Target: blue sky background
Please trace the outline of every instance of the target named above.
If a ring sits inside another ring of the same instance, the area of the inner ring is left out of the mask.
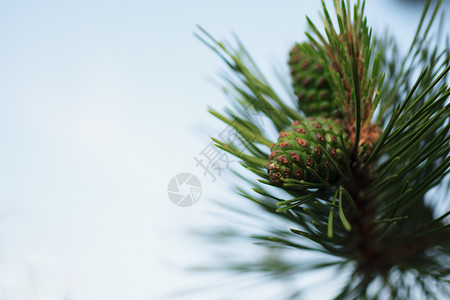
[[[29,299],[24,290],[32,289],[27,271],[23,268],[31,257],[40,257],[56,263],[39,274],[39,258],[31,261],[37,269],[35,278],[52,278],[57,295],[67,294],[70,299],[159,299],[189,278],[177,269],[177,262],[188,262],[201,255],[201,245],[194,245],[185,236],[187,229],[209,225],[208,212],[211,208],[210,198],[230,196],[226,174],[214,183],[197,168],[193,159],[210,142],[209,137],[226,128],[206,113],[207,105],[222,110],[227,100],[211,81],[223,66],[218,58],[195,38],[196,24],[200,24],[218,38],[229,37],[231,32],[237,33],[269,78],[274,78],[274,67],[283,68],[292,42],[304,39],[305,13],[318,22],[319,1],[91,1],[1,1],[0,6],[0,232],[0,272],[13,276],[16,287],[6,291],[11,299]],[[421,6],[402,1],[368,0],[367,18],[377,32],[389,28],[404,46],[409,44],[420,16]],[[169,180],[180,172],[191,172],[199,177],[203,185],[203,196],[195,206],[188,208],[175,207],[169,200],[166,191]]]

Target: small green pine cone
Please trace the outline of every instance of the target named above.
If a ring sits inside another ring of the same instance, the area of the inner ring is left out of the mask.
[[[283,185],[282,179],[290,178],[310,182],[317,182],[320,180],[306,167],[310,167],[313,170],[324,180],[331,183],[336,182],[339,178],[339,173],[329,159],[323,152],[325,149],[336,162],[338,166],[342,166],[346,163],[344,157],[344,151],[349,151],[350,145],[347,135],[339,122],[322,117],[314,118],[310,117],[299,121],[295,121],[289,129],[280,132],[278,142],[271,147],[272,152],[269,157],[268,162],[267,169],[271,182],[279,186]],[[344,146],[339,140],[342,134]]]
[[[331,89],[324,75],[324,72],[321,64],[310,54],[305,50],[312,47],[306,43],[299,44],[297,43],[292,49],[290,53],[289,65],[292,77],[292,83],[294,91],[298,99],[299,108],[304,112],[306,116],[323,116],[330,117],[334,115],[336,110],[336,106],[333,101],[333,97]]]

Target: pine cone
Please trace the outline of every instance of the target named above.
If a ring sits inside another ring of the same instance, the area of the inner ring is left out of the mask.
[[[358,150],[357,154],[360,160],[364,161],[369,157],[373,150],[382,133],[382,129],[378,126],[369,122],[365,122],[361,128],[360,139],[359,138]],[[350,125],[344,125],[348,134],[350,142],[354,143],[356,137],[356,128],[354,123]]]
[[[334,115],[337,106],[334,103],[331,89],[324,75],[324,72],[321,64],[311,55],[304,49],[312,47],[308,43],[298,44],[298,43],[291,49],[289,62],[293,83],[293,89],[298,98],[298,107],[308,116],[323,116],[330,117]]]
[[[275,185],[283,185],[282,179],[291,178],[308,182],[318,182],[319,180],[307,167],[311,168],[324,180],[328,182],[336,182],[339,178],[339,174],[334,166],[323,152],[323,150],[327,151],[340,167],[345,164],[343,152],[349,149],[350,144],[347,136],[343,128],[338,121],[336,121],[322,117],[313,118],[311,117],[300,121],[295,121],[288,130],[280,131],[278,142],[271,147],[272,152],[269,157],[267,168],[270,179]],[[343,148],[340,139],[341,134],[343,138],[344,146]]]

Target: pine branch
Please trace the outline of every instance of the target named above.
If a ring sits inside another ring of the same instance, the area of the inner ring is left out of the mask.
[[[258,207],[261,216],[265,216],[268,234],[252,236],[263,246],[318,253],[334,258],[334,262],[324,262],[300,268],[297,262],[280,261],[276,256],[268,260],[226,264],[219,268],[245,273],[268,273],[274,278],[299,274],[311,269],[345,267],[353,273],[335,299],[374,298],[371,287],[378,285],[383,293],[397,299],[408,299],[413,291],[425,295],[450,293],[449,287],[444,284],[450,273],[445,267],[450,261],[450,230],[447,211],[439,217],[434,216],[435,201],[424,201],[433,188],[442,184],[450,171],[450,112],[448,79],[450,55],[447,47],[442,50],[440,37],[431,34],[442,0],[432,10],[431,1],[427,1],[416,34],[407,54],[402,57],[392,39],[375,38],[364,14],[365,1],[359,1],[353,6],[347,1],[335,0],[333,18],[323,2],[323,31],[307,17],[310,30],[306,35],[308,42],[296,43],[290,53],[289,65],[291,69],[293,91],[298,99],[298,107],[294,107],[277,94],[238,39],[236,48],[214,38],[200,27],[198,37],[223,60],[230,72],[224,75],[224,90],[234,106],[223,114],[211,108],[209,112],[235,130],[235,138],[231,140],[212,139],[216,146],[238,158],[243,166],[258,177],[256,182],[236,172],[252,189],[237,187],[238,194]],[[255,122],[255,115],[266,117],[280,134],[277,142],[268,135],[268,130]],[[431,293],[428,286],[431,282],[440,289]],[[275,229],[270,220],[277,220],[282,228]],[[257,219],[259,213],[251,213]]]

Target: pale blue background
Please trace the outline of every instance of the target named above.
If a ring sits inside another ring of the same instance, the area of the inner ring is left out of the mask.
[[[83,300],[114,299],[159,299],[190,278],[176,269],[179,262],[187,264],[202,254],[200,245],[195,245],[184,235],[188,229],[207,224],[211,198],[229,194],[225,175],[214,183],[196,167],[193,159],[209,142],[209,136],[226,128],[206,113],[207,105],[222,110],[227,100],[211,81],[223,66],[218,58],[192,35],[198,23],[218,38],[229,37],[233,31],[239,35],[264,71],[271,75],[274,68],[284,66],[289,48],[294,41],[302,39],[305,28],[305,13],[318,22],[319,1],[63,1],[0,1],[0,191],[0,263],[22,260],[35,252],[58,258],[67,275],[68,287],[61,283],[61,293],[69,293],[69,299]],[[367,1],[368,22],[379,32],[387,27],[406,45],[411,39],[420,15],[420,6],[389,0]],[[181,171],[197,174],[204,186],[202,198],[193,208],[178,208],[168,200],[166,190],[169,179]]]

